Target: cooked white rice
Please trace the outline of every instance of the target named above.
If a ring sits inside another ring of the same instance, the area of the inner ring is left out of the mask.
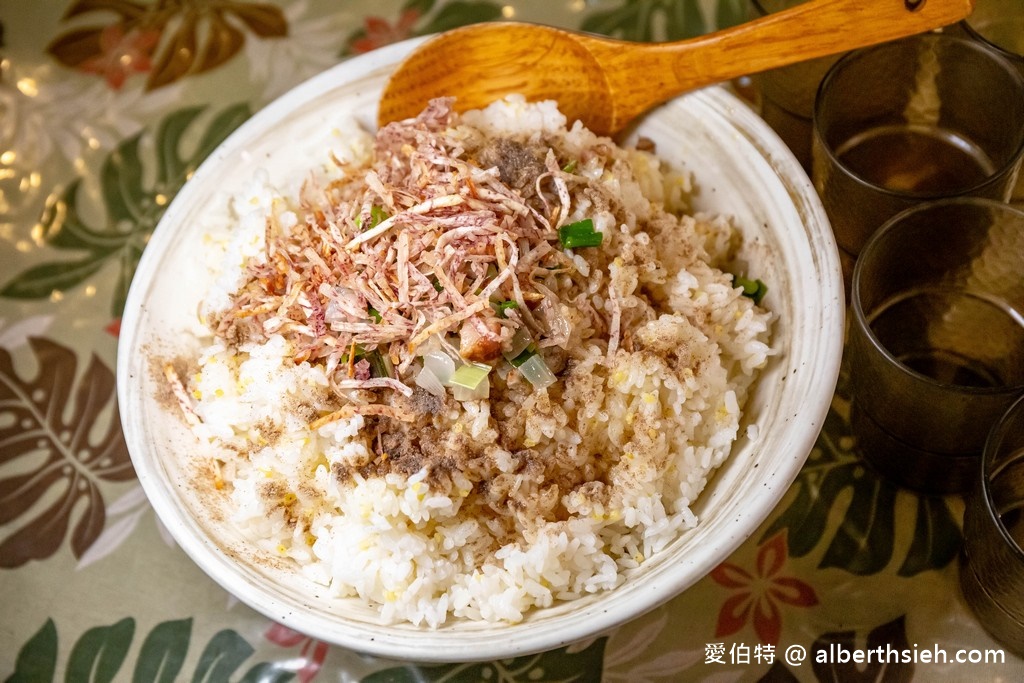
[[[531,609],[618,587],[630,573],[699,521],[690,509],[713,472],[729,455],[749,388],[768,357],[771,315],[744,296],[726,271],[740,237],[727,218],[686,215],[689,179],[664,170],[652,153],[614,148],[577,124],[570,129],[552,102],[530,105],[514,97],[458,119],[451,135],[471,140],[482,136],[555,137],[582,159],[598,144],[608,154],[579,170],[620,200],[620,206],[599,206],[590,194],[576,194],[563,223],[590,216],[613,252],[601,257],[566,250],[590,285],[590,304],[604,318],[622,311],[622,340],[609,350],[609,331],[590,328],[568,305],[561,311],[572,328],[565,350],[568,360],[554,385],[537,391],[505,363],[493,372],[503,388],[488,399],[457,401],[448,396],[430,418],[432,445],[465,456],[443,466],[425,457],[418,471],[388,470],[373,419],[356,414],[310,429],[311,420],[339,408],[324,362],[295,361],[299,349],[280,332],[257,339],[211,337],[183,380],[197,422],[193,431],[215,447],[210,488],[219,487],[230,497],[234,522],[264,554],[287,559],[338,596],[356,596],[380,609],[382,620],[437,626],[452,618],[516,622]],[[228,309],[245,279],[245,263],[263,258],[268,215],[286,232],[303,220],[303,209],[294,194],[271,187],[260,172],[232,201],[233,222],[210,229],[210,264],[217,275],[202,312],[211,321]],[[312,182],[321,184],[369,164],[373,137],[354,128],[336,153],[346,165],[326,165],[312,170]]]

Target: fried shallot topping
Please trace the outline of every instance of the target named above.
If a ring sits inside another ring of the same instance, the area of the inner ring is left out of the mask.
[[[406,394],[419,348],[433,336],[467,362],[493,363],[512,347],[516,331],[523,328],[537,348],[564,344],[568,337],[549,278],[567,276],[578,293],[586,288],[571,255],[559,242],[559,230],[569,213],[570,188],[589,180],[571,171],[576,160],[558,159],[555,150],[540,141],[479,140],[476,149],[447,130],[454,118],[451,99],[434,100],[417,118],[391,124],[377,131],[371,164],[366,168],[339,162],[344,175],[323,187],[309,180],[300,192],[299,223],[286,229],[272,210],[266,221],[265,254],[247,263],[246,282],[233,297],[233,305],[213,322],[217,335],[233,340],[262,340],[281,333],[296,351],[295,360],[322,363],[338,389],[393,389]],[[591,310],[595,329],[613,328],[605,313]]]

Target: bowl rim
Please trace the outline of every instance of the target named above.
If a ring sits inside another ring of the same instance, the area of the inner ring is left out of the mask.
[[[497,660],[554,649],[598,635],[654,609],[701,579],[707,571],[661,572],[639,593],[633,592],[628,611],[608,609],[603,599],[585,607],[582,630],[566,629],[561,615],[550,624],[532,624],[528,618],[516,624],[485,625],[478,631],[435,629],[400,624],[375,628],[309,610],[310,604],[293,603],[245,578],[255,573],[231,558],[202,532],[195,520],[166,496],[158,464],[148,451],[138,428],[138,382],[132,382],[133,356],[139,344],[140,325],[151,280],[145,277],[133,280],[126,302],[116,364],[118,401],[125,438],[140,484],[159,518],[182,549],[210,578],[257,612],[315,638],[364,653],[400,660],[436,662]],[[816,377],[798,419],[818,429],[801,429],[789,442],[794,449],[785,466],[772,472],[759,496],[739,512],[732,523],[736,533],[722,536],[701,565],[714,566],[729,557],[770,514],[794,481],[813,446],[827,414],[838,377],[844,334],[845,299],[838,252],[823,208],[798,161],[779,138],[745,103],[721,86],[712,86],[688,95],[729,110],[743,144],[753,145],[785,186],[794,205],[803,204],[804,230],[812,222],[819,227],[813,236],[820,250],[811,252],[817,281],[794,283],[819,287],[824,299],[820,311],[815,310],[822,329],[812,367],[803,369]],[[216,172],[217,166],[254,134],[306,102],[323,96],[327,90],[350,84],[385,67],[396,66],[402,57],[431,36],[425,36],[393,44],[342,62],[300,84],[254,114],[212,152],[169,205],[141,258],[137,273],[154,273],[159,259],[175,235],[175,228],[201,183]],[[457,641],[438,648],[436,640],[450,636]],[[623,586],[605,593],[614,596]],[[500,627],[500,637],[491,629]]]

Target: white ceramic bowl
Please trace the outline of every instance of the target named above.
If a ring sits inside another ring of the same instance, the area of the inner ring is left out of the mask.
[[[147,246],[132,285],[122,324],[117,368],[118,396],[125,435],[138,477],[157,514],[186,553],[219,584],[256,610],[316,639],[382,656],[423,661],[493,660],[555,648],[590,637],[652,609],[697,582],[741,544],[769,514],[797,475],[820,431],[837,379],[842,346],[844,296],[837,253],[827,219],[807,177],[786,147],[752,111],[722,88],[704,89],[666,104],[642,120],[635,132],[655,140],[660,156],[697,176],[697,209],[732,215],[744,230],[747,268],[770,286],[765,305],[775,312],[774,344],[780,350],[763,373],[745,411],[744,424],[758,424],[757,440],[740,439],[728,461],[715,475],[694,508],[701,521],[614,590],[532,612],[518,625],[498,625],[455,620],[437,630],[379,623],[376,611],[351,600],[330,598],[325,587],[312,584],[283,562],[260,557],[189,482],[188,459],[200,447],[177,414],[157,398],[167,390],[151,356],[155,347],[172,354],[188,337],[180,332],[194,325],[196,306],[210,280],[202,264],[202,217],[224,201],[224,192],[249,181],[256,166],[267,167],[274,185],[303,172],[326,148],[316,145],[342,113],[353,112],[369,127],[376,118],[376,100],[390,70],[420,41],[413,40],[352,59],[310,80],[255,115],[215,151],[173,201]]]

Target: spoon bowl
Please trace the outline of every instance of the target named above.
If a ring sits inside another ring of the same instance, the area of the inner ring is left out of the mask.
[[[792,63],[880,43],[952,24],[971,14],[975,0],[812,0],[793,8],[705,36],[667,43],[635,43],[528,23],[496,22],[473,24],[440,34],[412,53],[389,78],[378,108],[379,125],[417,115],[433,97],[455,96],[458,111],[479,108],[514,92],[531,101],[554,99],[569,120],[580,120],[597,134],[615,134],[648,109],[689,90]]]

